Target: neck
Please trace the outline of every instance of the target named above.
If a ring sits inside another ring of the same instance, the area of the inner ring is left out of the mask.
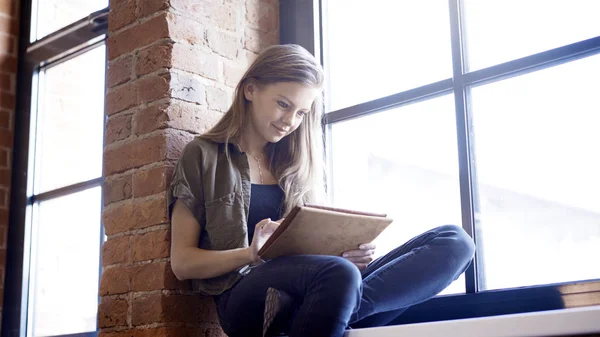
[[[260,156],[264,153],[267,143],[264,139],[257,134],[249,124],[242,133],[240,139],[242,150],[253,156]]]

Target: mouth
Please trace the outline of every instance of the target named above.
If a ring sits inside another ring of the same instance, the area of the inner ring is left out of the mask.
[[[272,124],[273,127],[282,134],[285,134],[289,132],[289,130],[286,130],[276,126],[277,125]]]

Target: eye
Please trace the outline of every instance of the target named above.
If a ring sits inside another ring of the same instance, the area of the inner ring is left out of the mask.
[[[301,117],[303,117],[307,115],[307,112],[305,111],[298,111],[297,114]]]
[[[281,108],[286,109],[290,106],[286,103],[282,101],[277,101],[278,104]]]

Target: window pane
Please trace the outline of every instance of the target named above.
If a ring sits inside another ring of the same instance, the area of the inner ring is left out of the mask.
[[[545,0],[463,0],[464,2],[466,37],[468,67],[471,71],[516,59],[600,35],[600,21],[598,17],[600,10],[600,1],[594,0],[549,1]]]
[[[461,225],[461,213],[458,171],[456,128],[453,96],[449,95],[348,121],[333,124],[331,131],[332,185],[334,206],[384,213],[394,219],[394,223],[377,240],[379,256],[384,254],[415,236],[435,227],[446,224]],[[464,292],[464,282],[461,277],[447,292]]]
[[[108,0],[33,0],[37,7],[37,21],[33,21],[37,23],[37,39],[40,39],[91,14],[91,13],[102,9],[108,7]],[[31,29],[35,31],[35,25]],[[31,16],[35,18],[35,14]]]
[[[29,317],[33,317],[33,336],[48,336],[95,331],[98,301],[99,263],[101,224],[101,187],[96,187],[81,192],[40,203],[36,222],[37,228],[34,227],[35,238],[33,248],[34,269],[31,276],[34,298],[30,298],[34,305]]]
[[[40,93],[38,109],[36,138],[35,189],[36,194],[101,176],[103,143],[104,118],[105,48],[101,46],[75,58],[45,70],[40,76]]]
[[[328,103],[330,110],[336,110],[452,77],[448,0],[422,1],[373,0],[330,0],[325,2],[324,25],[325,64],[329,83]]]
[[[475,155],[480,204],[478,244],[482,252],[483,288],[494,289],[600,278],[600,265],[597,260],[600,255],[600,132],[600,103],[597,96],[600,91],[600,54],[522,76],[472,88],[473,129],[475,136]]]

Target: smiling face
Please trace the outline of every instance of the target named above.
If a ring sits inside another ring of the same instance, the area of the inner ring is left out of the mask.
[[[244,96],[250,102],[248,108],[249,108],[248,119],[246,122],[248,132],[252,132],[254,136],[262,141],[267,142],[276,143],[297,129],[300,125],[307,114],[311,113],[311,106],[319,93],[319,88],[309,87],[297,82],[279,82],[274,84],[262,85],[257,85],[254,83],[248,83],[244,89]]]

